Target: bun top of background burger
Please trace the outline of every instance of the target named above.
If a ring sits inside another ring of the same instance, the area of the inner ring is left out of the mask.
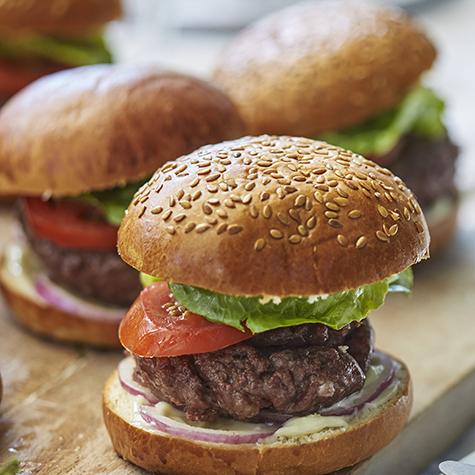
[[[218,59],[213,79],[231,98],[238,108],[251,134],[267,133],[297,135],[321,139],[361,154],[386,167],[402,178],[417,197],[425,213],[431,234],[431,256],[448,243],[455,232],[458,202],[454,181],[455,165],[458,149],[449,139],[441,117],[444,109],[443,101],[431,90],[420,85],[423,73],[431,68],[436,56],[435,48],[420,26],[404,10],[379,3],[339,1],[320,1],[298,4],[265,17],[235,36]]]
[[[67,68],[100,63],[111,63],[111,55],[103,40],[103,25],[120,17],[122,12],[120,0],[67,0],[59,2],[55,0],[35,0],[29,1],[5,0],[0,3],[0,105],[4,103],[9,97],[39,77]]]
[[[133,195],[158,167],[166,162],[203,145],[241,136],[243,132],[242,123],[234,107],[223,92],[203,81],[152,67],[129,67],[114,65],[94,65],[60,72],[41,78],[18,93],[0,111],[0,193],[20,195],[20,220],[28,242],[16,241],[7,249],[0,275],[0,282],[7,300],[22,323],[35,331],[62,340],[109,346],[120,346],[117,334],[120,319],[141,290],[139,274],[118,257],[116,247],[118,226]]]
[[[120,339],[129,354],[105,385],[103,405],[105,422],[116,451],[124,458],[148,470],[165,474],[322,474],[358,463],[390,442],[405,425],[411,406],[410,378],[405,366],[373,348],[373,332],[366,318],[369,311],[382,305],[387,291],[409,291],[413,280],[409,266],[428,257],[429,237],[424,217],[414,196],[397,176],[363,157],[325,143],[304,138],[265,136],[244,138],[201,148],[161,167],[130,204],[119,231],[118,248],[122,259],[148,275],[149,283],[124,318],[120,328]]]

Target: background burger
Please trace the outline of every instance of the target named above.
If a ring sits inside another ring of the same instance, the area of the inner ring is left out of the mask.
[[[117,230],[126,208],[138,188],[160,165],[202,145],[242,136],[242,123],[229,99],[222,92],[203,81],[151,67],[133,67],[97,65],[60,72],[40,79],[16,95],[0,110],[0,193],[22,195],[19,204],[20,220],[26,238],[15,239],[6,250],[0,273],[0,283],[7,301],[23,324],[37,332],[63,340],[119,347],[118,325],[127,307],[134,301],[141,289],[139,274],[120,259],[116,250]]]
[[[59,2],[55,0],[37,0],[29,1],[5,0],[0,3],[0,106],[12,95],[28,84],[41,76],[67,68],[91,64],[111,62],[111,55],[104,43],[102,25],[121,16],[121,0],[68,0]]]
[[[124,458],[150,471],[169,474],[322,474],[357,463],[389,443],[403,427],[409,415],[411,403],[410,377],[404,365],[373,349],[373,332],[366,318],[369,311],[381,306],[388,291],[408,292],[412,282],[409,266],[428,256],[429,237],[426,222],[417,201],[399,178],[363,157],[325,143],[303,138],[265,136],[244,138],[202,148],[163,166],[137,194],[125,214],[119,233],[118,249],[124,260],[156,281],[146,287],[128,312],[120,327],[120,340],[130,354],[105,384],[103,405],[105,422],[116,451]]]
[[[241,32],[231,41],[218,60],[214,76],[216,83],[226,91],[237,106],[251,134],[266,133],[300,135],[321,139],[361,154],[390,169],[404,180],[417,197],[425,213],[431,234],[431,254],[436,253],[449,242],[455,232],[458,203],[454,178],[457,147],[451,142],[441,118],[444,108],[442,100],[431,90],[420,85],[421,75],[432,66],[436,53],[433,45],[419,26],[403,10],[377,3],[337,1],[319,1],[299,4],[269,15]]]

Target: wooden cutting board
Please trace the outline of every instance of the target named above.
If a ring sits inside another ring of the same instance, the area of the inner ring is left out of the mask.
[[[475,195],[465,197],[460,217],[460,231],[452,248],[437,261],[429,262],[417,268],[415,289],[410,299],[397,295],[389,296],[384,307],[371,315],[371,319],[376,332],[376,345],[405,361],[412,371],[415,393],[414,409],[409,424],[393,443],[375,456],[350,469],[343,470],[340,474],[363,475],[417,474],[427,463],[456,439],[475,419],[475,214]],[[101,393],[104,382],[123,356],[120,351],[99,351],[84,347],[64,345],[39,338],[20,327],[0,300],[0,370],[4,383],[4,397],[0,422],[0,464],[14,454],[21,461],[22,473],[50,475],[59,474],[145,474],[145,472],[118,458],[112,448],[101,416]],[[0,208],[0,246],[4,245],[10,234],[13,220],[11,210]]]

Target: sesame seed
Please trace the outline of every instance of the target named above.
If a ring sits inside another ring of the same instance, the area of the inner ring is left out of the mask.
[[[211,207],[208,203],[203,203],[202,205],[202,209],[205,214],[208,215],[212,214],[212,210],[213,211]]]
[[[292,208],[288,210],[288,213],[292,219],[293,219],[299,223],[301,222],[300,212],[297,210]]]
[[[190,209],[192,206],[190,202],[188,201],[180,201],[179,204],[185,209]]]
[[[315,216],[311,216],[307,221],[306,223],[306,227],[309,229],[313,229],[315,226],[317,221]]]
[[[339,234],[337,237],[337,241],[340,242],[338,243],[344,247],[347,247],[348,245],[348,239],[343,235]]]
[[[220,177],[221,175],[218,173],[210,175],[209,174],[206,178],[206,182],[210,182],[214,181]]]
[[[318,203],[323,204],[324,200],[323,195],[320,191],[316,191],[314,194],[314,196],[317,202],[320,202]]]
[[[211,227],[209,226],[211,225],[202,223],[202,224],[197,225],[195,229],[197,233],[201,234],[202,233],[203,233]]]
[[[295,198],[294,202],[294,206],[296,207],[300,207],[304,205],[306,201],[306,197],[303,195],[299,195]]]
[[[263,185],[266,185],[270,183],[271,181],[271,179],[267,177],[264,177],[262,180]]]
[[[226,191],[228,190],[228,186],[227,183],[223,182],[219,183],[219,188],[221,188],[221,190]]]
[[[326,202],[325,205],[327,208],[333,211],[339,211],[339,207],[336,203],[330,202]]]
[[[175,216],[174,220],[175,222],[179,222],[186,218],[186,214],[184,213],[182,213]]]
[[[260,238],[256,240],[254,244],[254,249],[258,252],[264,249],[264,248],[266,244],[266,240],[264,238]]]
[[[184,229],[184,232],[187,233],[191,232],[194,228],[195,228],[196,224],[195,222],[191,222],[187,223]]]
[[[271,206],[267,205],[265,205],[262,213],[265,218],[269,219],[272,215],[272,210]]]
[[[222,209],[217,209],[216,214],[217,212],[218,216],[224,219],[228,217],[227,213]]]
[[[424,231],[424,229],[422,225],[419,221],[415,221],[415,225],[418,232],[419,233],[423,233]]]
[[[365,247],[368,241],[368,240],[365,236],[361,236],[356,242],[356,247],[357,249],[361,249]]]
[[[224,205],[229,208],[235,208],[235,203],[230,199],[226,198],[224,201]]]
[[[326,211],[325,214],[326,217],[329,218],[338,218],[338,216],[339,216],[337,212],[331,211]]]
[[[213,225],[217,224],[218,221],[217,218],[208,216],[205,216],[206,221],[210,224]]]
[[[358,190],[358,185],[352,181],[350,180],[346,180],[348,181],[345,181],[346,186],[347,186],[352,189],[354,190]]]
[[[163,187],[163,184],[158,185],[155,189],[155,192],[158,193],[160,192]]]
[[[269,192],[265,191],[263,191],[260,195],[260,200],[263,201],[267,200],[270,196]]]
[[[183,164],[181,165],[176,169],[175,170],[175,174],[178,174],[182,172],[187,169],[187,164]]]
[[[207,204],[208,203],[213,206],[217,206],[220,205],[220,200],[217,198],[211,198],[207,200]]]
[[[171,235],[175,234],[175,228],[172,226],[168,226],[165,228],[167,232],[168,233]]]
[[[249,209],[249,210],[251,217],[256,218],[259,216],[259,213],[257,209],[254,205],[251,205]]]
[[[164,215],[163,215],[161,219],[165,221],[171,216],[172,212],[172,210],[167,210]]]
[[[343,224],[341,222],[336,219],[330,219],[328,222],[329,225],[335,228],[339,228],[343,227]]]
[[[243,229],[242,226],[237,225],[235,224],[231,224],[233,225],[229,225],[227,229],[229,235],[234,235],[238,233]]]
[[[195,201],[200,198],[202,194],[201,190],[196,190],[193,194],[192,196],[192,200]]]
[[[209,168],[204,168],[206,169],[202,169],[197,172],[197,175],[206,175],[210,173],[211,171],[211,169]],[[208,166],[208,164],[205,165]]]
[[[222,223],[218,226],[217,230],[217,234],[219,235],[223,233],[227,230],[227,225],[226,223]]]
[[[279,198],[282,199],[286,196],[286,194],[283,188],[280,187],[276,189],[276,193]]]
[[[317,175],[321,175],[327,172],[327,169],[325,168],[314,168],[316,169],[312,169],[312,173]]]
[[[250,182],[245,185],[245,189],[246,191],[250,191],[255,187],[255,183],[254,182]]]
[[[274,228],[269,230],[269,234],[270,234],[272,238],[276,239],[280,239],[283,238],[284,235],[283,234],[280,230]]]
[[[243,204],[247,204],[251,202],[252,198],[252,194],[250,193],[245,195],[244,195],[241,201],[242,201]]]
[[[410,220],[410,214],[409,210],[405,207],[404,206],[404,210],[403,210],[405,218],[407,219],[405,220]]]
[[[290,223],[289,219],[288,219],[287,215],[282,212],[278,212],[277,215],[278,220],[284,225],[288,226]]]
[[[300,235],[296,234],[289,236],[288,241],[292,244],[297,244],[301,242],[302,238]]]
[[[387,218],[389,214],[387,209],[383,206],[379,205],[378,208],[378,210],[380,214],[383,218]]]
[[[141,218],[145,212],[147,208],[145,205],[143,205],[138,215],[138,218]]]
[[[389,234],[390,236],[394,236],[397,232],[398,230],[398,226],[399,225],[396,224],[392,225],[389,229]]]
[[[349,201],[349,200],[343,197],[335,197],[334,200],[336,204],[343,207],[348,205]]]
[[[286,192],[287,193],[293,193],[297,191],[297,188],[296,188],[292,186],[285,186],[284,189]]]
[[[241,202],[241,198],[238,196],[234,194],[232,194],[231,193],[230,198],[233,202],[237,202],[239,203]]]
[[[318,190],[325,191],[325,192],[329,191],[329,186],[325,184],[320,184],[315,186]]]
[[[152,214],[158,214],[162,212],[163,210],[164,209],[160,206],[157,206],[151,209],[151,211]]]
[[[308,236],[308,231],[305,226],[301,225],[300,224],[297,228],[297,232],[298,231],[300,235],[304,236]]]
[[[371,192],[366,189],[367,188],[362,188],[362,191],[365,195],[366,196],[369,198],[372,198],[372,196]]]
[[[376,232],[376,237],[380,240],[385,242],[389,242],[389,239],[387,235],[383,232],[379,230],[377,231]]]

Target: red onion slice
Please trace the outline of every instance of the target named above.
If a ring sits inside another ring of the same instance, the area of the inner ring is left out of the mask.
[[[95,304],[77,297],[66,290],[55,284],[45,275],[41,274],[37,278],[35,282],[35,288],[39,295],[52,306],[64,311],[75,314],[81,317],[89,319],[105,321],[115,321],[120,322],[125,314],[125,310],[120,308],[113,308]]]
[[[324,416],[342,416],[351,415],[364,408],[365,405],[375,400],[390,384],[393,378],[394,372],[394,361],[387,355],[375,349],[371,363],[371,366],[375,366],[380,367],[380,371],[378,375],[374,380],[367,384],[358,392],[342,400],[328,408],[322,409],[319,413]]]
[[[141,416],[147,423],[151,424],[161,431],[174,436],[200,441],[207,442],[227,444],[241,444],[254,443],[273,434],[280,426],[265,427],[253,430],[245,431],[240,430],[238,431],[211,429],[193,426],[183,423],[162,415],[158,412],[154,406],[142,405],[140,409]]]
[[[135,396],[142,396],[151,404],[155,404],[159,402],[158,398],[152,394],[150,390],[136,382],[133,378],[133,374],[135,369],[135,360],[131,357],[127,357],[120,362],[118,366],[118,374],[120,382],[122,386],[126,391]]]

